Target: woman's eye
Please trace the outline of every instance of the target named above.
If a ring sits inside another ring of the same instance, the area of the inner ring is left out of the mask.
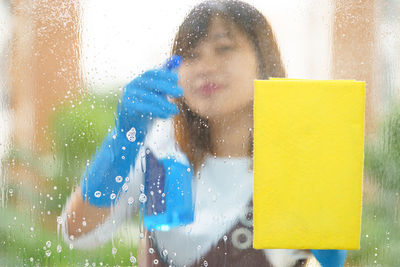
[[[194,52],[190,52],[187,56],[187,60],[188,58],[189,60],[198,58],[198,53]]]
[[[217,52],[220,53],[224,53],[229,51],[233,49],[233,46],[227,45],[223,45],[225,46],[220,46],[216,48]]]

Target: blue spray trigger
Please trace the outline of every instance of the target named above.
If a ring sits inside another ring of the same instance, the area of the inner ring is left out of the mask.
[[[171,70],[178,68],[181,65],[182,61],[182,57],[177,55],[172,55],[167,61],[164,66],[166,69]]]

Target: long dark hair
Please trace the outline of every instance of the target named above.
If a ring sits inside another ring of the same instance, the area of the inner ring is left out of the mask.
[[[280,52],[271,27],[269,23],[263,15],[251,5],[240,1],[226,1],[211,0],[202,3],[192,9],[186,17],[180,27],[176,35],[172,50],[172,54],[176,54],[185,58],[196,45],[207,35],[212,17],[217,16],[223,18],[227,25],[235,25],[250,41],[255,49],[258,62],[258,79],[267,79],[270,77],[285,77],[286,73],[281,59]],[[203,161],[206,154],[212,152],[210,136],[210,128],[207,120],[190,110],[186,103],[181,99],[174,99],[181,112],[174,119],[174,127],[176,140],[182,151],[186,153],[190,161],[194,166],[195,171],[199,170],[200,165]],[[253,138],[250,139],[250,146],[249,157],[253,155]]]

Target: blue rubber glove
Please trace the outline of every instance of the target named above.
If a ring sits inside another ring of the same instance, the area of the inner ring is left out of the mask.
[[[183,94],[183,90],[177,86],[178,79],[177,74],[173,70],[180,65],[181,58],[177,56],[173,56],[167,63],[164,68],[147,71],[133,80],[125,87],[120,101],[117,110],[116,126],[113,130],[105,139],[92,160],[90,165],[81,181],[81,193],[84,200],[93,205],[99,207],[108,207],[115,203],[121,190],[127,190],[125,182],[130,170],[130,166],[134,165],[136,157],[142,145],[153,118],[167,118],[177,114],[179,111],[176,105],[168,101],[167,96],[174,97],[181,97]]]
[[[321,265],[323,267],[343,267],[346,259],[347,250],[311,250],[315,257]]]

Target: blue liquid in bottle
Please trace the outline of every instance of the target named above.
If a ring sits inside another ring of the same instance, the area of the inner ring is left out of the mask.
[[[176,157],[172,156],[158,160],[148,147],[146,150],[145,190],[144,192],[147,198],[144,208],[144,217],[143,222],[148,230],[168,231],[172,227],[185,225],[193,222],[194,218],[194,203],[192,193],[192,186],[193,168],[187,164],[178,161]]]

